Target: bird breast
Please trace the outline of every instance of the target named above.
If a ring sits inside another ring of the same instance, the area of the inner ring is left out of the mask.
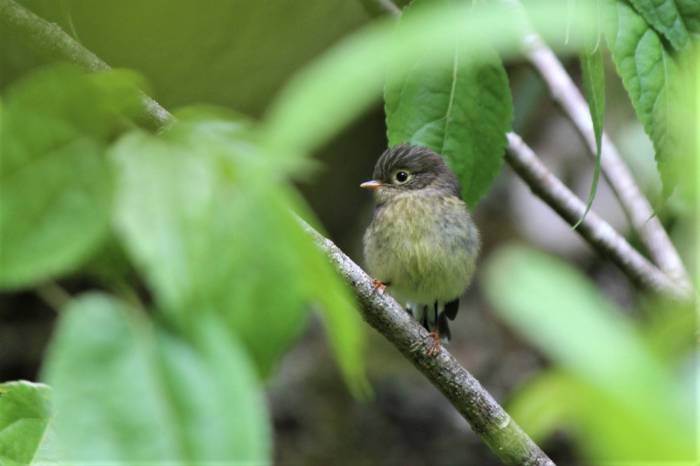
[[[377,207],[374,218],[365,235],[364,242],[367,266],[374,277],[390,285],[389,289],[398,300],[431,305],[435,300],[446,302],[460,296],[471,280],[479,247],[478,233],[463,201],[454,196],[449,196],[436,192],[432,193],[421,190],[415,192],[403,193]]]

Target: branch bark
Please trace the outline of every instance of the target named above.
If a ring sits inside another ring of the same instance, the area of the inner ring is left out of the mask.
[[[680,286],[652,264],[628,243],[617,231],[591,210],[576,229],[588,243],[602,255],[611,259],[635,282],[662,294],[666,294],[680,300],[686,300],[690,298],[689,290]],[[571,225],[575,224],[585,212],[585,204],[546,168],[529,146],[516,133],[509,133],[506,159],[515,172],[527,183],[530,189]]]
[[[428,349],[433,340],[425,330],[391,297],[375,291],[370,277],[329,240],[302,221],[302,226],[306,229],[352,287],[360,302],[363,318],[386,338],[436,386],[464,417],[473,429],[505,465],[520,466],[555,466],[554,462],[542,451],[468,371],[448,352],[443,347],[437,356],[428,356]],[[34,47],[38,47],[42,52],[52,54],[94,71],[108,70],[110,66],[76,42],[58,27],[33,14],[12,0],[0,0],[0,23],[9,24]],[[144,109],[153,123],[163,126],[176,120],[173,116],[153,100],[145,96]]]
[[[343,277],[352,287],[361,304],[361,312],[364,319],[388,340],[429,379],[432,384],[444,395],[469,423],[474,432],[479,435],[497,457],[506,465],[545,466],[554,466],[552,460],[538,447],[470,373],[443,347],[435,358],[428,355],[428,350],[433,340],[425,329],[420,326],[391,296],[376,291],[370,277],[332,242],[302,221],[304,227],[337,268]]]

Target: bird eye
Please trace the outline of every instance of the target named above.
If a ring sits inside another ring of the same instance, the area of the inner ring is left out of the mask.
[[[399,171],[395,173],[394,178],[397,183],[398,184],[402,184],[406,182],[409,178],[409,176],[408,172],[404,171]]]

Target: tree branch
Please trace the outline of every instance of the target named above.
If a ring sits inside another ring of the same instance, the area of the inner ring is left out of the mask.
[[[690,298],[689,290],[680,286],[652,264],[628,243],[617,231],[591,210],[576,229],[586,241],[603,256],[608,257],[622,269],[635,282],[662,294],[666,294],[683,301]],[[529,146],[516,133],[508,133],[508,145],[506,160],[519,176],[527,183],[530,189],[571,225],[575,224],[582,216],[585,210],[585,204],[546,168]]]
[[[501,460],[505,465],[555,465],[546,455],[509,416],[505,411],[467,370],[443,347],[435,358],[427,355],[433,339],[392,297],[376,290],[370,277],[332,242],[302,221],[304,227],[328,256],[344,278],[352,287],[361,304],[361,312],[364,319],[387,339],[430,380],[465,418],[472,428]]]
[[[371,278],[328,239],[302,221],[302,225],[339,270],[344,279],[352,286],[362,306],[361,311],[364,319],[383,335],[435,385],[465,418],[473,429],[504,464],[515,466],[555,466],[552,460],[538,447],[470,373],[444,348],[434,357],[428,356],[428,349],[433,340],[425,330],[390,296],[375,292]],[[61,29],[33,14],[11,0],[0,0],[0,22],[5,23],[11,22],[32,45],[92,70],[108,70],[109,66],[66,34]],[[174,117],[151,98],[144,100],[145,109],[152,121],[162,126],[174,121]]]
[[[659,267],[681,287],[691,291],[691,282],[681,259],[659,219],[655,214],[649,202],[639,188],[615,146],[606,133],[603,133],[601,144],[601,169],[620,202],[634,229]],[[526,57],[548,86],[553,99],[564,111],[585,141],[591,156],[596,157],[596,142],[588,105],[581,93],[553,51],[545,45],[541,38],[534,31],[528,31],[523,38],[523,46]]]

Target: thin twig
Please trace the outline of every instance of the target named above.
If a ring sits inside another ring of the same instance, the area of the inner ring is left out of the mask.
[[[651,263],[636,250],[611,226],[591,210],[576,229],[586,241],[603,256],[608,257],[622,269],[626,275],[638,283],[657,292],[672,296],[682,301],[690,298],[689,290],[680,286]],[[571,225],[580,220],[585,209],[585,204],[545,167],[529,146],[515,133],[509,133],[506,159],[510,165],[537,195]]]
[[[52,281],[49,281],[37,287],[36,290],[37,295],[52,309],[58,314],[71,299],[71,296],[66,290],[56,283]]]
[[[443,347],[435,358],[428,355],[433,339],[392,297],[376,290],[370,277],[332,242],[302,221],[304,227],[328,256],[346,281],[351,284],[361,304],[361,312],[364,319],[387,339],[430,380],[465,418],[472,428],[501,460],[505,465],[555,465],[546,455],[509,416],[493,398],[465,368]]]
[[[691,282],[682,261],[661,222],[655,214],[651,205],[637,185],[631,173],[608,135],[604,131],[601,143],[601,169],[620,202],[630,221],[651,256],[658,266],[681,287],[691,290]],[[592,157],[596,156],[596,140],[588,105],[581,93],[555,54],[534,31],[530,31],[522,37],[525,55],[547,85],[554,101],[562,108],[586,143],[589,153]]]
[[[427,351],[432,339],[423,328],[404,311],[392,297],[374,291],[371,278],[329,240],[304,223],[303,225],[353,288],[362,305],[361,312],[366,321],[386,337],[408,359],[447,397],[494,453],[505,465],[520,466],[556,466],[547,456],[508,415],[505,411],[468,371],[462,367],[450,353],[443,349],[436,357],[429,356]],[[45,36],[31,39],[34,45],[45,43],[45,37],[50,36],[63,45],[57,49],[52,46],[47,48],[57,52],[60,56],[92,69],[89,64],[100,63],[100,70],[109,69],[108,65],[78,44],[59,28],[28,12],[12,0],[0,0],[0,22],[7,22],[5,15],[12,13],[26,19],[22,22],[14,21],[15,25],[29,29],[21,32],[23,37],[34,35]],[[162,126],[175,120],[173,116],[157,104],[145,107],[154,121],[161,121]]]

